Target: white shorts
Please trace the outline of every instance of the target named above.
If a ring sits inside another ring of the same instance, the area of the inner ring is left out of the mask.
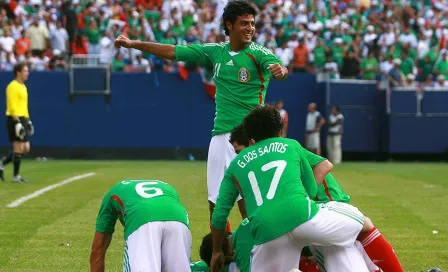
[[[359,241],[356,241],[355,244],[349,247],[343,247],[331,246],[327,247],[317,246],[310,246],[310,250],[316,258],[321,272],[332,271],[349,272],[353,271],[360,272],[373,272],[379,270],[368,257]],[[364,258],[367,257],[367,260]]]
[[[307,134],[306,141],[306,149],[311,150],[317,149],[320,148],[320,134],[319,132],[315,132],[313,133]]]
[[[216,203],[218,196],[221,183],[224,177],[225,172],[228,167],[232,161],[236,156],[234,148],[229,142],[230,138],[230,133],[213,136],[212,138],[209,147],[207,165],[207,177],[208,199],[211,203]],[[237,200],[241,199],[240,195]]]
[[[124,272],[138,271],[141,272],[156,272],[160,271],[173,272],[190,272],[190,261],[192,242],[191,232],[185,224],[175,221],[158,221],[156,222],[150,222],[143,225],[131,234],[126,241],[124,261]]]
[[[328,203],[319,205],[320,209],[318,213],[310,220],[300,225],[291,231],[275,239],[263,244],[255,246],[251,253],[251,271],[287,271],[299,267],[300,257],[303,248],[308,245],[349,247],[353,246],[364,224],[364,216],[357,208],[345,203],[330,202]]]

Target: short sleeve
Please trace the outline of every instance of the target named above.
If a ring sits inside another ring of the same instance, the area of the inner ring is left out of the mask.
[[[113,233],[114,231],[116,221],[118,217],[114,207],[113,208],[111,196],[111,191],[109,191],[103,199],[97,218],[96,223],[96,230],[101,233]]]
[[[263,71],[268,72],[268,66],[271,64],[283,64],[281,60],[271,51],[268,49],[263,47],[263,48],[264,49],[259,51],[259,56],[260,60],[259,62],[263,70]]]
[[[305,157],[308,162],[313,169],[315,166],[323,161],[327,160],[326,159],[311,152],[307,150],[302,147],[301,148],[305,155]]]
[[[196,62],[202,64],[212,64],[211,58],[212,60],[213,49],[217,49],[211,44],[191,44],[187,46],[176,45],[175,50],[176,61],[187,61]]]

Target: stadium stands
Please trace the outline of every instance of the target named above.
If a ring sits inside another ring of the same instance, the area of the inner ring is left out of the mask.
[[[379,79],[386,77],[393,66],[394,60],[401,59],[398,75],[402,78],[397,84],[401,86],[412,86],[417,84],[412,78],[422,82],[429,77],[435,81],[438,75],[448,76],[448,61],[446,55],[448,51],[448,22],[445,15],[448,10],[447,0],[372,0],[368,1],[350,0],[315,1],[305,0],[254,0],[260,14],[256,19],[256,35],[253,40],[273,50],[292,71],[312,73],[321,70],[332,69],[333,78]],[[150,72],[155,69],[176,72],[177,65],[134,50],[121,49],[117,52],[113,45],[113,39],[122,32],[134,39],[175,44],[188,44],[198,42],[217,42],[225,40],[220,28],[221,13],[228,0],[147,0],[124,1],[102,0],[97,1],[79,0],[68,1],[10,0],[2,8],[0,14],[0,44],[2,48],[0,70],[11,70],[15,61],[28,61],[32,69],[40,71],[66,69],[67,63],[63,58],[68,54],[101,54],[105,61],[110,61],[114,71],[137,71]],[[187,68],[196,68],[192,64],[187,64]]]

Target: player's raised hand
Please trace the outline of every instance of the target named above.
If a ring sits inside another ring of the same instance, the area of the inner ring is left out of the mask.
[[[285,78],[287,74],[287,72],[285,68],[280,64],[270,64],[269,63],[268,68],[272,73],[275,79],[280,79],[280,80]]]
[[[114,43],[114,46],[117,48],[123,47],[128,48],[132,47],[132,40],[123,35],[121,35],[117,37]]]
[[[220,252],[213,252],[210,264],[210,271],[213,272],[218,272],[224,269],[225,259],[223,252],[222,251]]]

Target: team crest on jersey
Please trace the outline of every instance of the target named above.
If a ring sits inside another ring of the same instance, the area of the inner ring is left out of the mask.
[[[247,68],[243,67],[241,67],[238,73],[238,78],[240,82],[248,82],[250,78],[250,74]]]

